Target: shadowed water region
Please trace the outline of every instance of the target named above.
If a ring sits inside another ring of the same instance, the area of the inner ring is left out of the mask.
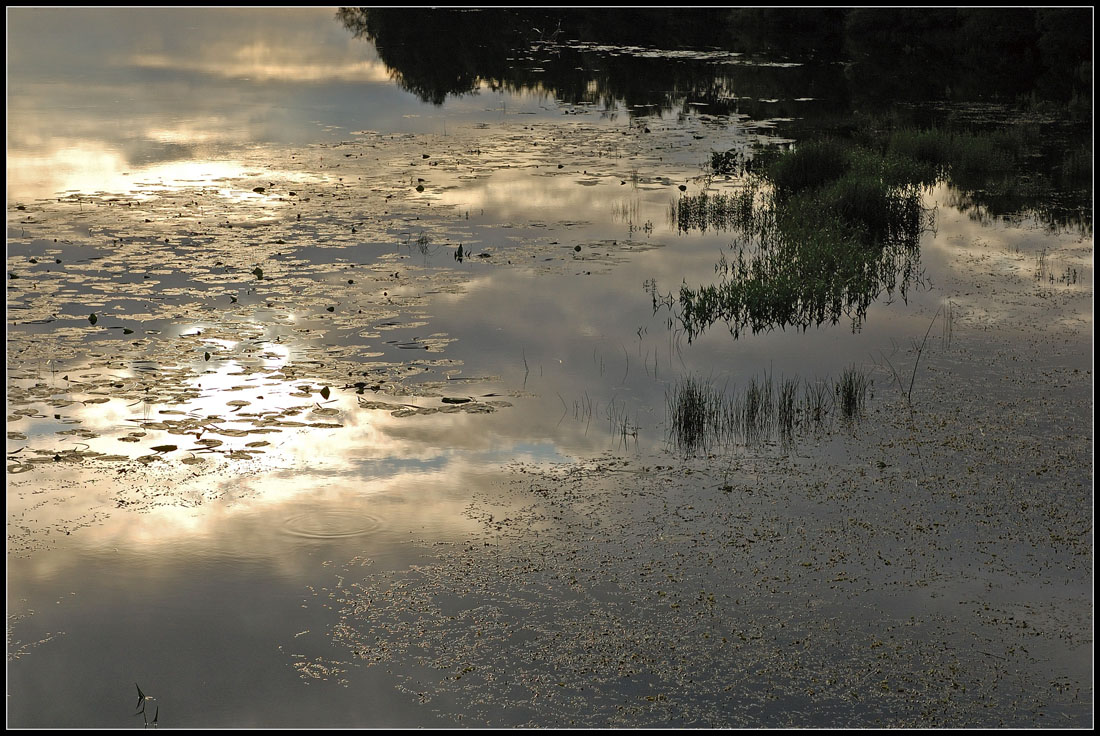
[[[1093,722],[1093,276],[1091,111],[1072,11],[807,11],[813,18],[760,10],[637,11],[463,11],[215,9],[15,9],[9,12],[7,291],[8,726],[19,727],[522,726],[545,727],[1089,727]],[[943,57],[896,58],[872,37],[884,18]],[[890,74],[922,79],[898,92]]]

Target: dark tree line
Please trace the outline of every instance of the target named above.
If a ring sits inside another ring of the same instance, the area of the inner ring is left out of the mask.
[[[655,80],[672,91],[690,89],[692,80],[651,77],[658,69],[617,68],[586,70],[584,61],[552,43],[564,41],[674,49],[715,49],[842,65],[852,100],[1011,100],[1026,96],[1091,106],[1092,8],[757,8],[735,9],[712,8],[484,9],[341,8],[337,18],[356,35],[374,43],[383,62],[392,69],[397,82],[426,101],[441,105],[448,95],[468,94],[484,82],[494,88],[542,87],[564,99],[582,99],[594,75],[604,95],[630,100],[631,88],[644,78],[652,90]],[[539,66],[524,62],[526,52],[542,53]],[[691,74],[689,65],[682,65],[675,74]]]

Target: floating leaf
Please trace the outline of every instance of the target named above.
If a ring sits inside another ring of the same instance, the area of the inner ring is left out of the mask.
[[[263,194],[265,191],[265,187],[259,186],[260,187],[256,187],[252,190],[253,192]]]
[[[89,322],[93,325],[97,324],[98,319],[97,315],[95,313],[91,313],[89,317]]]
[[[158,446],[154,446],[150,448],[154,451],[160,453],[164,453],[173,451],[177,449],[177,445],[160,445]]]
[[[204,352],[204,359],[205,361],[209,361],[210,357],[210,353],[208,352]]]
[[[263,272],[261,268],[260,267],[256,267],[251,273],[252,273],[259,279],[263,277]]]
[[[330,394],[330,390],[328,386],[324,386],[320,392],[322,398],[327,399],[329,399],[328,398]]]
[[[212,432],[223,436],[236,437],[242,437],[247,436],[248,432],[247,431],[232,429],[215,429],[208,430]]]

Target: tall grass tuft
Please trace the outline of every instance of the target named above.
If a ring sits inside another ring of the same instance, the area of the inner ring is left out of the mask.
[[[843,371],[835,386],[835,390],[842,416],[847,419],[858,418],[862,416],[865,410],[866,400],[871,384],[871,380],[868,373],[855,366],[851,366]]]
[[[778,386],[776,400],[776,414],[778,430],[781,437],[788,440],[794,431],[798,416],[797,396],[798,392],[799,380],[795,379],[781,379]]]
[[[854,367],[844,371],[837,381],[821,380],[804,383],[797,378],[774,378],[769,374],[751,378],[743,389],[728,391],[718,388],[712,380],[688,376],[677,381],[666,394],[667,422],[670,441],[684,452],[708,451],[741,442],[752,447],[774,442],[789,446],[798,432],[822,429],[833,416],[833,406],[839,406],[841,416],[850,419],[862,418],[871,384],[868,374]]]
[[[714,443],[723,441],[729,434],[731,429],[729,403],[723,393],[716,388],[711,381],[689,376],[679,380],[665,397],[670,431],[678,448],[685,451],[706,450]]]
[[[810,189],[816,189],[843,177],[850,167],[849,146],[838,141],[829,140],[811,142],[801,145],[773,161],[767,170],[767,176],[774,186],[779,198],[783,199]]]
[[[735,194],[727,195],[704,192],[697,195],[687,195],[681,196],[669,206],[669,223],[675,225],[680,232],[685,233],[697,230],[704,233],[709,229],[720,231],[743,230],[751,232],[759,229],[761,225],[757,222],[759,214],[756,202],[759,188],[755,182],[750,181]]]
[[[825,421],[833,406],[832,395],[828,382],[824,381],[807,382],[804,387],[802,403],[804,420],[818,425]]]

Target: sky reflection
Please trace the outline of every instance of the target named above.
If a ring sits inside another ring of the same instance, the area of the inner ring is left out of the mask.
[[[168,183],[188,175],[189,167],[174,170],[164,164],[188,162],[205,170],[230,170],[234,165],[224,158],[231,148],[260,143],[302,144],[346,137],[355,130],[443,132],[445,116],[484,118],[486,108],[539,111],[539,95],[494,94],[495,100],[466,98],[428,115],[412,95],[396,89],[371,46],[351,37],[335,20],[332,8],[233,9],[129,8],[123,13],[84,8],[15,8],[8,12],[8,201],[48,197],[60,191],[126,191],[121,176],[166,178]]]
[[[12,724],[114,726],[132,716],[120,702],[138,680],[160,700],[165,725],[431,725],[435,715],[395,691],[384,667],[357,672],[351,699],[338,666],[299,654],[333,651],[331,620],[346,567],[409,571],[423,557],[484,545],[517,508],[535,509],[516,464],[615,459],[633,466],[679,464],[665,412],[669,390],[684,376],[702,376],[731,393],[765,375],[823,382],[856,363],[873,372],[880,407],[901,406],[882,356],[908,369],[918,340],[950,293],[959,327],[979,332],[1024,318],[1064,320],[1068,359],[1090,367],[1092,241],[980,223],[948,207],[949,190],[929,192],[926,204],[940,204],[936,230],[922,236],[922,281],[906,298],[880,298],[858,330],[847,320],[805,331],[776,329],[734,340],[720,323],[689,344],[668,310],[654,310],[653,294],[715,281],[715,264],[732,242],[729,232],[680,232],[665,216],[678,197],[737,186],[704,176],[711,152],[751,147],[761,132],[741,115],[649,117],[615,128],[533,93],[482,91],[430,108],[395,87],[368,43],[350,37],[328,9],[12,10],[9,14],[9,201],[25,208],[10,213],[9,302],[8,530],[10,592],[21,642],[63,632],[18,663],[9,691]],[[771,523],[772,487],[754,496],[716,496],[725,505],[714,532],[735,534],[725,515],[757,503],[756,551],[777,564],[805,540]],[[768,460],[787,457],[785,447],[745,443],[730,448],[700,487],[709,493],[737,466],[745,483],[764,483]],[[1053,272],[1079,267],[1083,284],[1035,287],[1036,258],[1049,250]],[[545,518],[491,541],[528,554]],[[961,373],[969,370],[936,330],[926,351]],[[652,506],[654,526],[633,528],[645,555],[669,511]],[[860,493],[891,475],[885,454],[856,482]],[[599,518],[584,489],[561,508]],[[835,513],[855,519],[868,498],[860,494]],[[624,475],[623,510],[634,508],[632,476]],[[838,422],[833,438],[840,445],[859,431]],[[653,554],[679,556],[694,549],[662,546]],[[125,203],[93,192],[130,192]],[[840,544],[838,526],[817,539]],[[80,195],[54,202],[57,190]],[[1040,307],[1057,299],[1056,316]],[[638,573],[629,559],[618,573]]]

